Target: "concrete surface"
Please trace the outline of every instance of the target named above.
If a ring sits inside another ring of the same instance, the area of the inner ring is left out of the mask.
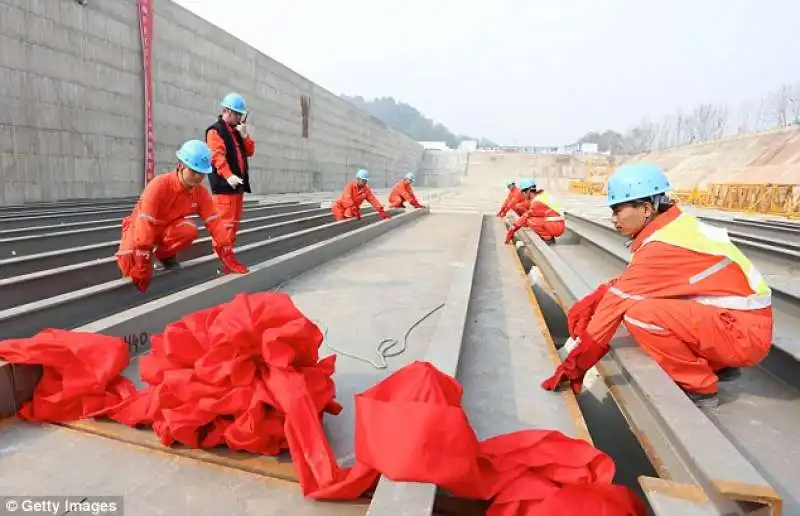
[[[524,273],[518,267],[514,247],[502,245],[504,230],[499,219],[489,219],[484,225],[463,349],[457,377],[461,381],[465,391],[463,403],[471,424],[481,439],[509,432],[531,428],[559,430],[572,437],[581,437],[586,431],[577,426],[568,409],[568,395],[549,393],[540,388],[540,382],[551,375],[555,367],[548,353],[549,344],[541,331],[545,324],[539,322],[528,294]]]
[[[5,496],[124,496],[124,514],[128,516],[149,516],[183,514],[202,516],[217,516],[224,514],[271,516],[285,516],[290,506],[292,516],[349,516],[366,514],[366,506],[354,503],[325,503],[304,499],[298,485],[270,479],[254,474],[204,463],[200,461],[85,434],[54,425],[32,425],[12,419],[3,421],[0,430],[0,493]],[[55,465],[51,459],[55,453],[61,461]]]
[[[465,240],[473,227],[474,219],[454,215],[432,214],[397,229],[363,247],[329,262],[323,267],[314,269],[277,289],[289,293],[300,310],[327,332],[326,342],[341,350],[376,360],[376,345],[384,338],[402,339],[408,328],[429,311],[445,301],[453,275],[459,264]],[[389,358],[387,369],[377,369],[367,363],[345,356],[338,356],[334,378],[337,386],[337,398],[345,409],[340,415],[325,417],[326,431],[337,457],[344,460],[353,453],[354,395],[367,389],[411,361],[424,359],[430,339],[442,312],[436,312],[419,325],[409,336],[405,353],[395,358]],[[319,350],[322,357],[333,351],[325,345]]]
[[[70,0],[0,0],[0,177],[0,204],[72,198],[97,198],[139,194],[144,180],[144,143],[143,70],[137,6],[133,0],[90,1],[84,6]],[[409,170],[418,170],[423,147],[343,100],[169,0],[154,0],[154,117],[158,172],[166,171],[175,164],[174,152],[184,140],[203,136],[206,127],[215,121],[221,98],[230,91],[239,91],[247,100],[257,148],[251,166],[254,193],[339,190],[359,166],[371,169],[373,185],[387,187]],[[302,138],[301,98],[310,96],[309,138]]]

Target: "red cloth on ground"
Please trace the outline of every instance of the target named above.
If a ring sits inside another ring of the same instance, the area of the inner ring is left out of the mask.
[[[32,400],[20,412],[30,420],[63,421],[102,414],[129,425],[150,424],[166,446],[177,441],[193,447],[211,447],[224,444],[233,449],[273,455],[288,446],[304,495],[321,500],[355,499],[375,484],[381,472],[396,481],[432,482],[463,498],[493,500],[488,516],[541,516],[545,514],[637,516],[644,513],[643,504],[626,488],[610,484],[615,468],[611,458],[582,440],[572,439],[556,431],[525,430],[478,441],[460,404],[463,392],[459,383],[427,362],[413,362],[356,397],[355,464],[352,468],[339,468],[320,421],[324,412],[339,413],[332,376],[336,357],[317,359],[323,335],[294,305],[288,295],[279,293],[240,294],[229,303],[190,314],[152,338],[153,352],[140,358],[141,376],[149,386],[135,393],[130,382],[119,375],[128,363],[127,345],[119,338],[49,329],[32,338],[0,342],[0,357],[15,363],[44,364],[44,376]]]

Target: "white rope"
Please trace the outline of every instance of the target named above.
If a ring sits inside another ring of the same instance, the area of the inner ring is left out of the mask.
[[[391,338],[385,338],[379,342],[376,348],[378,362],[366,357],[350,352],[342,350],[330,344],[327,339],[328,327],[324,325],[323,335],[323,339],[326,346],[337,354],[347,356],[354,359],[368,363],[377,369],[385,369],[388,365],[386,359],[397,356],[406,351],[408,338],[413,330],[420,324],[437,311],[446,305],[441,304],[428,312],[409,327],[404,336],[402,343],[399,340]],[[402,344],[401,349],[394,349]]]

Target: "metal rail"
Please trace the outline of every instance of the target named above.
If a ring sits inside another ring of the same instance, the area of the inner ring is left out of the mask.
[[[653,490],[654,482],[640,481],[654,509],[663,511],[668,508],[681,507],[681,514],[782,514],[782,500],[772,483],[764,478],[761,465],[757,469],[729,438],[727,434],[700,411],[658,366],[638,346],[624,328],[620,328],[612,341],[612,350],[595,366],[617,404],[627,419],[661,478],[660,486],[668,485],[669,489]],[[533,233],[523,230],[518,233],[564,310],[591,291],[597,284],[624,269],[628,251],[590,220],[581,225],[571,214],[567,224],[569,232],[554,245],[547,245]],[[517,217],[512,213],[508,218],[512,223]],[[660,514],[678,514],[678,512],[660,512]]]
[[[23,255],[8,259],[0,260],[0,279],[11,278],[46,270],[113,256],[117,250],[119,244],[118,240],[103,241],[99,239],[95,242],[64,249],[58,247],[34,254]],[[328,214],[329,210],[322,208],[317,208],[308,210],[276,215],[270,215],[243,219],[239,227],[240,232],[260,226],[266,226],[298,220],[316,216],[322,216]],[[200,226],[198,238],[202,239],[208,236],[207,228]],[[119,227],[114,228],[119,236]],[[184,258],[188,255],[183,253],[180,258]],[[59,242],[53,242],[57,247]]]

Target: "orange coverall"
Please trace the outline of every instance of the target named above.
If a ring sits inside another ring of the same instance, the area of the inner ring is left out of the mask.
[[[498,216],[503,217],[512,209],[520,216],[527,210],[528,201],[524,199],[524,195],[522,192],[517,186],[513,186],[510,190],[498,213]],[[521,208],[521,212],[517,210],[517,205],[520,205],[524,203],[525,208]]]
[[[564,234],[566,227],[563,215],[559,213],[544,203],[539,201],[535,198],[527,205],[527,210],[520,214],[518,211],[524,207],[521,202],[513,208],[519,214],[520,218],[516,224],[522,227],[526,226],[536,232],[539,237],[546,241],[560,236]]]
[[[377,199],[368,184],[361,188],[359,188],[356,181],[352,181],[346,185],[340,197],[332,204],[331,209],[334,218],[338,221],[355,217],[360,210],[360,205],[366,200],[378,211],[383,211],[384,208],[378,199]]]
[[[765,358],[771,346],[773,327],[772,307],[744,310],[725,309],[700,303],[686,298],[694,296],[749,296],[753,291],[741,269],[732,263],[711,274],[706,273],[721,261],[721,257],[697,252],[657,241],[641,246],[646,238],[678,217],[681,212],[677,206],[657,217],[636,236],[631,247],[634,256],[628,268],[621,274],[603,297],[590,321],[587,332],[598,345],[607,346],[622,321],[637,342],[677,384],[686,390],[703,394],[712,394],[718,392],[716,371],[726,367],[742,367],[753,366]]]
[[[422,207],[418,201],[414,193],[410,183],[404,180],[400,180],[393,188],[390,193],[388,200],[390,208],[399,208],[404,206],[404,202],[407,202],[415,208],[420,208]]]
[[[206,188],[200,185],[189,190],[181,183],[177,171],[157,176],[147,185],[131,214],[122,220],[122,230],[119,248],[116,254],[118,265],[124,277],[128,277],[133,266],[133,250],[139,248],[151,249],[156,246],[155,255],[159,260],[175,257],[180,251],[189,247],[198,235],[198,227],[187,216],[197,213],[219,245],[231,245],[230,236],[215,210],[210,194]]]
[[[214,205],[224,224],[225,229],[230,235],[230,245],[235,244],[238,230],[243,214],[243,193],[237,194],[228,194],[212,195]],[[226,179],[232,174],[229,164],[227,163],[225,142],[216,130],[210,130],[207,134],[207,143],[212,153],[212,163],[218,173]],[[249,137],[243,139],[247,157],[252,157],[255,152],[255,141]],[[240,171],[244,168],[244,159],[237,145],[236,152]],[[237,129],[227,123],[228,128],[231,133]],[[213,237],[214,245],[223,245]]]

